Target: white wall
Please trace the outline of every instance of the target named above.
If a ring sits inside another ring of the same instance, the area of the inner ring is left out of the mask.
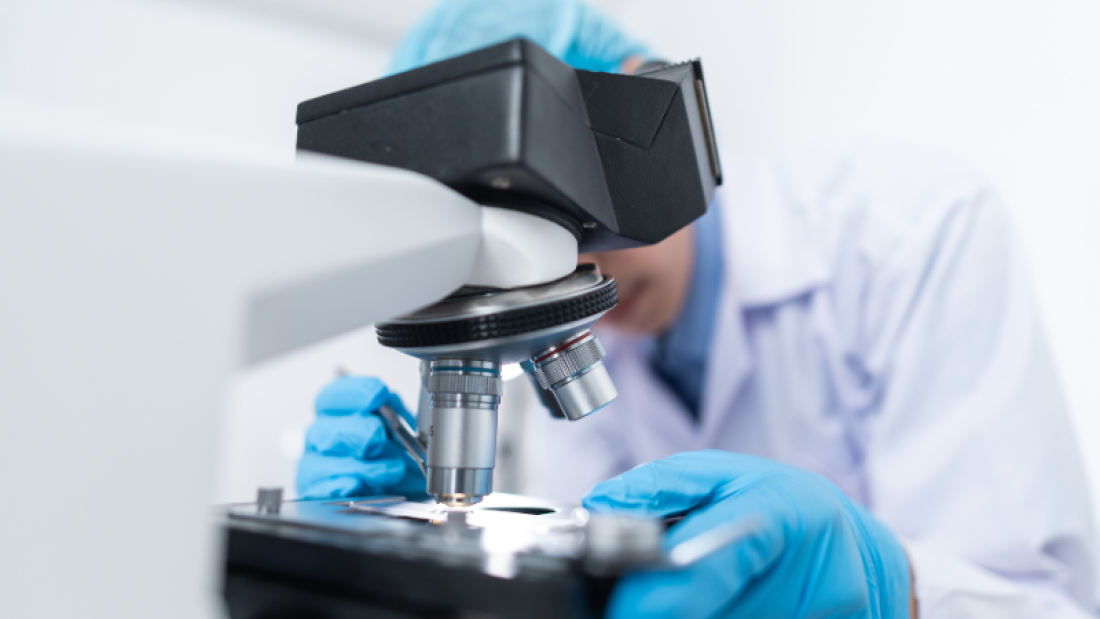
[[[302,100],[371,79],[383,69],[390,40],[355,35],[344,29],[326,28],[323,20],[305,21],[283,11],[267,12],[244,2],[193,2],[162,0],[37,0],[0,3],[0,95],[55,106],[79,108],[107,115],[180,127],[197,132],[226,136],[272,147],[293,158],[295,105]]]
[[[1100,492],[1100,328],[1100,277],[1094,274],[1100,258],[1100,124],[1100,5],[1090,0],[1041,2],[977,0],[928,0],[919,4],[862,0],[741,0],[728,2],[637,0],[602,0],[597,3],[672,59],[703,56],[723,151],[750,153],[870,136],[895,138],[942,146],[982,166],[1007,194],[1030,250],[1043,305],[1096,492]],[[86,0],[43,0],[0,5],[0,95],[178,126],[267,145],[293,156],[294,106],[301,100],[370,79],[384,70],[386,53],[431,1],[384,2],[373,0]],[[415,363],[378,347],[368,329],[242,373],[230,388],[224,463],[214,499],[221,501],[249,499],[256,484],[292,485],[296,451],[311,417],[311,398],[338,368],[381,374],[411,401],[415,398]]]

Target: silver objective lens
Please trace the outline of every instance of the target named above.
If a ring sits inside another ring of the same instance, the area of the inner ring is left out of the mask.
[[[430,413],[427,459],[427,489],[439,502],[452,506],[473,505],[491,492],[496,447],[497,413],[503,386],[500,364],[488,361],[464,359],[437,359],[430,362],[425,385]]]
[[[530,364],[541,388],[552,392],[565,416],[572,421],[578,420],[605,406],[615,399],[618,394],[602,361],[605,355],[603,347],[590,331],[586,330],[576,334],[561,344],[550,348],[532,357]]]

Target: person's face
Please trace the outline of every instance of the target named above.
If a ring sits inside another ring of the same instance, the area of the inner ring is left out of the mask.
[[[638,248],[579,255],[579,263],[595,263],[600,271],[615,278],[618,286],[619,303],[599,322],[627,332],[646,335],[656,335],[664,332],[675,322],[685,302],[690,285],[693,266],[694,246],[693,226],[688,226],[658,244]]]

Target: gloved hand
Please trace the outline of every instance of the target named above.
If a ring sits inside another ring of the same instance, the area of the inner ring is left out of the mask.
[[[583,501],[588,510],[664,516],[690,510],[689,514],[671,529],[666,540],[670,547],[720,525],[735,521],[753,522],[753,532],[682,570],[631,574],[621,580],[613,592],[608,615],[615,618],[675,617],[679,618],[728,617],[739,619],[848,618],[902,619],[909,617],[909,568],[906,553],[889,530],[827,480],[809,472],[756,457],[714,450],[680,454],[647,464],[596,486]]]
[[[415,422],[396,394],[391,394],[380,380],[370,377],[341,377],[322,390],[315,402],[317,417],[307,433],[305,451],[299,463],[297,478],[298,495],[302,498],[324,498],[358,496],[377,494],[394,494],[416,499],[426,497],[426,481],[419,468],[400,445],[390,439],[382,421],[374,412],[384,404],[388,404],[415,427]]]
[[[530,39],[575,68],[609,72],[618,71],[624,62],[634,56],[644,61],[654,58],[646,46],[623,33],[608,18],[578,0],[441,0],[407,35],[396,51],[390,70],[396,73],[521,36]]]

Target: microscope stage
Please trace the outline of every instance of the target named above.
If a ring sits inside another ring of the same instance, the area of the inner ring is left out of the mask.
[[[261,514],[255,504],[229,506],[226,511],[227,565],[224,593],[233,619],[270,619],[283,616],[346,619],[362,617],[587,617],[600,615],[616,572],[630,563],[630,558],[611,569],[586,557],[586,511],[523,496],[494,493],[472,509],[451,509],[430,501],[405,501],[402,497],[372,497],[284,502],[277,514]]]

